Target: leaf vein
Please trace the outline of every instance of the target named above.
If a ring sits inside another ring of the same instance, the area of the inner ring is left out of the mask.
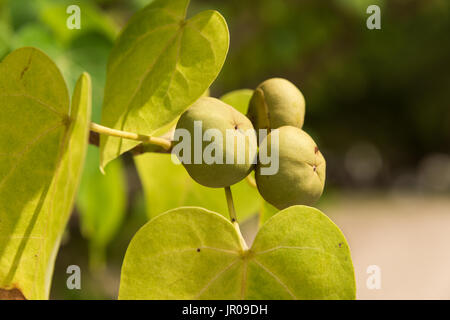
[[[240,254],[236,251],[225,249],[213,247],[205,246],[201,246],[193,248],[188,248],[177,250],[164,251],[156,255],[158,256],[177,253],[193,252],[197,252],[199,248],[201,250],[203,249],[216,251],[220,252],[235,255],[236,255]]]
[[[248,259],[245,259],[243,265],[243,272],[241,284],[241,300],[243,300],[245,296],[246,291],[247,279],[248,263]]]
[[[265,266],[255,259],[253,261],[261,268],[266,272],[282,286],[294,300],[297,300],[297,298],[292,292],[289,288],[277,275],[272,272]]]
[[[150,30],[136,38],[127,50],[120,57],[113,65],[111,65],[109,73],[111,75],[115,72],[117,68],[130,53],[132,53],[134,48],[142,41],[149,36],[158,31],[169,27],[177,26],[177,24],[175,23],[171,23],[169,24],[163,25],[151,30]]]
[[[313,250],[318,251],[324,254],[330,255],[331,256],[336,257],[336,256],[325,251],[321,248],[313,247],[307,247],[289,246],[277,246],[263,251],[255,252],[256,255],[264,254],[267,253],[282,249],[286,249],[303,250]]]
[[[20,153],[17,153],[13,156],[18,156],[13,167],[9,170],[8,174],[0,181],[0,189],[2,188],[6,180],[14,173],[18,166],[23,156],[36,144],[47,135],[52,132],[63,126],[60,124],[56,125],[58,126],[54,126],[45,130],[38,135],[35,139],[24,147]]]
[[[220,271],[212,278],[208,282],[200,291],[195,297],[194,299],[198,299],[216,280],[227,271],[234,265],[239,261],[239,257],[234,260],[226,267]]]
[[[214,62],[218,61],[217,60],[216,53],[213,48],[211,40],[203,34],[201,30],[198,29],[198,28],[191,24],[189,24],[185,26],[193,29],[198,32],[200,36],[206,40],[214,57]]]
[[[174,66],[174,70],[171,75],[169,81],[165,94],[163,95],[163,99],[167,96],[168,96],[170,88],[171,88],[175,73],[176,73],[178,64],[180,59],[182,44],[183,32],[181,32],[181,34],[179,38],[179,44],[177,50],[177,54]],[[169,98],[170,100],[170,97]]]
[[[159,60],[163,55],[166,51],[169,46],[175,41],[177,36],[180,32],[176,32],[174,36],[170,39],[169,40],[166,45],[146,71],[141,78],[136,89],[132,95],[125,109],[126,110],[124,115],[123,118],[121,126],[121,130],[123,130],[129,113],[131,110],[131,105],[135,98],[137,94],[140,90],[145,80],[152,71]],[[120,142],[118,148],[117,153],[119,156],[122,146],[122,138],[120,138]]]
[[[48,110],[58,115],[59,117],[64,118],[66,115],[53,108],[51,105],[43,101],[36,97],[24,93],[20,93],[18,94],[4,94],[0,95],[0,97],[23,97],[27,98],[36,102]]]

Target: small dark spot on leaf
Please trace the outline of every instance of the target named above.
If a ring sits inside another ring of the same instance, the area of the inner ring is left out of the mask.
[[[180,20],[179,24],[180,28],[184,27],[187,23],[187,21],[183,19],[184,20]]]
[[[25,73],[29,68],[27,65],[22,71],[20,77],[20,79],[22,79]]]
[[[62,119],[62,122],[65,127],[68,127],[71,123],[72,120],[71,119],[68,115],[66,117],[65,115]]]
[[[236,131],[238,129],[238,125],[235,125],[234,128]]]
[[[197,248],[197,252],[200,252],[202,250],[199,248]]]
[[[231,221],[234,222],[237,220],[233,218],[232,219]]]
[[[339,247],[341,248],[342,244],[343,243],[339,243]]]
[[[20,79],[22,79],[27,71],[28,71],[31,64],[32,56],[31,54],[28,60],[27,64],[23,70],[22,71],[20,75]]]
[[[316,167],[317,169],[316,165],[313,165],[313,171],[316,172]]]
[[[316,145],[315,147],[315,151],[313,152],[318,153],[319,149]]]

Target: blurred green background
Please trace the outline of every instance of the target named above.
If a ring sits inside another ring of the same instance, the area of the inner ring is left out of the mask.
[[[432,246],[448,244],[449,238],[430,239],[430,234],[449,231],[439,229],[450,214],[450,107],[448,96],[450,91],[450,4],[448,0],[250,0],[191,0],[189,16],[206,9],[215,9],[222,13],[229,24],[231,45],[225,66],[211,89],[211,95],[218,97],[232,90],[243,88],[252,89],[269,77],[284,77],[296,84],[306,97],[305,129],[313,136],[327,160],[327,183],[324,196],[318,206],[333,218],[348,236],[354,255],[360,298],[395,298],[413,292],[412,298],[450,297],[450,275],[440,280],[447,285],[437,291],[433,289],[436,284],[429,279],[413,288],[405,287],[408,277],[396,284],[394,269],[414,262],[386,250],[396,239],[416,239],[423,218],[437,222],[420,240]],[[101,175],[98,169],[98,149],[91,145],[75,211],[66,233],[57,261],[51,296],[56,299],[114,299],[117,295],[121,263],[131,236],[147,221],[145,196],[131,155],[127,155],[107,168],[107,176]],[[118,34],[132,14],[147,4],[150,0],[98,0],[94,1],[36,0],[0,0],[0,57],[19,47],[34,45],[52,57],[61,69],[71,91],[81,71],[88,71],[93,79],[93,120],[99,122],[108,55]],[[377,264],[378,258],[393,282],[378,294],[364,288],[367,263]],[[68,290],[66,286],[66,267],[72,264],[80,265],[82,272],[82,290]],[[66,7],[75,3],[81,7],[81,30],[69,30],[66,26]],[[381,7],[381,30],[369,30],[366,26],[366,7],[375,3]],[[386,221],[396,214],[398,227],[390,229],[393,235],[384,245],[379,240],[387,238]],[[368,248],[361,239],[372,231],[373,256],[366,257],[360,254]],[[450,261],[437,254],[428,258],[448,266]],[[408,214],[417,214],[417,225],[408,225]],[[429,276],[434,272],[418,267],[414,272]],[[419,253],[411,251],[418,261],[424,260]],[[363,220],[355,225],[353,217]],[[380,216],[387,218],[376,224]],[[410,234],[400,234],[404,230],[409,230]],[[405,251],[405,246],[395,250]]]

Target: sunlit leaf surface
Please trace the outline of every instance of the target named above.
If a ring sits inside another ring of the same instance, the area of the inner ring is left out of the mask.
[[[0,253],[0,294],[11,292],[20,292],[26,299],[44,299],[48,297],[54,262],[62,234],[71,211],[81,172],[87,145],[87,139],[91,108],[90,77],[84,73],[77,82],[71,107],[65,82],[55,64],[41,51],[31,48],[24,48],[15,51],[5,58],[0,65]]]
[[[223,17],[217,11],[204,11],[187,20],[185,16],[189,0],[156,0],[133,16],[118,39],[109,59],[104,102],[102,112],[102,125],[117,129],[149,135],[156,134],[158,130],[172,121],[204,93],[217,76],[223,65],[229,47],[229,35],[227,25]],[[138,142],[107,136],[101,136],[101,166],[105,167],[107,163],[138,144]]]
[[[119,299],[355,299],[355,285],[354,272],[348,245],[343,235],[333,222],[317,209],[304,206],[293,206],[280,212],[273,217],[261,228],[250,250],[244,250],[240,243],[238,234],[231,223],[223,217],[213,212],[201,208],[189,207],[175,209],[159,216],[147,223],[134,237],[127,251],[122,269],[121,281],[119,295]]]

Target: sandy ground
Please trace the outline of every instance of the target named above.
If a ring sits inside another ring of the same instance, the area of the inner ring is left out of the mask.
[[[432,197],[397,195],[370,197],[364,197],[356,195],[346,195],[338,201],[329,202],[319,207],[341,228],[348,240],[352,252],[357,284],[357,299],[450,299],[450,197]],[[371,265],[377,265],[381,272],[381,289],[369,289],[366,283],[369,276],[366,269]]]

